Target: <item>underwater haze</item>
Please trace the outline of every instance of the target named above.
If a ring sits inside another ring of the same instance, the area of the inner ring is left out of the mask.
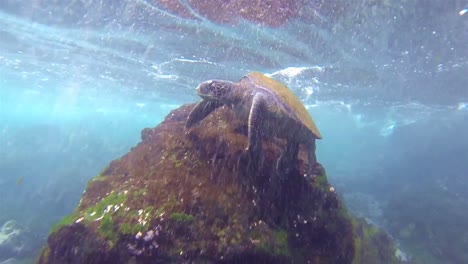
[[[401,260],[416,263],[468,263],[468,1],[456,0],[363,0],[263,1],[270,4],[254,5],[255,1],[153,0],[88,0],[66,1],[40,0],[30,1],[4,0],[0,3],[0,263],[32,263],[45,242],[50,229],[59,220],[74,211],[88,182],[112,161],[122,156],[140,141],[140,130],[158,125],[170,111],[184,104],[199,101],[195,89],[200,82],[210,79],[223,79],[236,81],[249,72],[258,70],[287,85],[302,101],[314,119],[324,138],[317,143],[317,158],[327,171],[329,179],[353,213],[386,230],[398,245],[398,255]]]

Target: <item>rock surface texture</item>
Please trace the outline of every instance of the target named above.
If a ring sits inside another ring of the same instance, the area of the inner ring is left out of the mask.
[[[302,0],[279,0],[261,1],[239,0],[226,0],[221,2],[206,0],[191,0],[187,1],[173,0],[156,0],[155,5],[169,11],[170,13],[178,15],[182,17],[194,19],[208,19],[215,22],[222,23],[234,23],[241,18],[254,23],[272,26],[279,26],[285,23],[289,20],[299,16],[300,9],[304,4]]]
[[[52,229],[46,245],[38,258],[38,263],[395,263],[395,250],[389,237],[381,231],[351,216],[332,187],[328,183],[324,169],[317,162],[312,175],[305,174],[308,165],[306,152],[301,150],[299,158],[287,175],[279,175],[274,165],[281,153],[283,141],[263,142],[263,154],[261,160],[253,161],[245,154],[247,127],[238,121],[230,109],[222,106],[189,131],[184,130],[185,121],[194,104],[189,104],[172,111],[161,124],[154,128],[142,130],[142,141],[127,154],[121,158],[112,162],[103,172],[90,182],[77,208],[71,215],[66,217]]]

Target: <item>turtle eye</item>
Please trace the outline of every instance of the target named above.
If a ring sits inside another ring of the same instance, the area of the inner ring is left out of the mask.
[[[201,83],[197,88],[197,93],[201,96],[207,99],[213,99],[217,98],[219,99],[223,99],[229,94],[231,90],[230,83],[229,83],[225,81],[215,80],[211,80]]]
[[[213,82],[211,85],[211,91],[213,95],[213,96],[217,97],[221,97],[226,94],[227,88],[227,87],[221,83],[217,82]]]

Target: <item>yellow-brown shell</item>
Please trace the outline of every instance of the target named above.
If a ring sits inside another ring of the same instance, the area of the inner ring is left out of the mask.
[[[251,81],[260,86],[266,88],[274,93],[282,99],[293,110],[295,114],[306,127],[312,131],[316,138],[321,139],[322,137],[318,129],[309,113],[303,104],[294,94],[289,88],[277,81],[264,75],[264,74],[257,72],[252,72],[247,75]]]

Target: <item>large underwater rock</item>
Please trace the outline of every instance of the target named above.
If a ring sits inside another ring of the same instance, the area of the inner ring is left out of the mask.
[[[173,13],[186,18],[197,19],[199,16],[212,21],[223,23],[232,23],[241,18],[245,19],[251,22],[261,24],[272,26],[279,26],[298,16],[300,9],[304,4],[302,0],[278,0],[262,1],[240,0],[226,0],[221,2],[208,0],[191,0],[187,1],[173,0],[156,0],[155,4]]]
[[[171,112],[162,123],[155,128],[142,130],[142,141],[123,157],[112,162],[103,172],[90,182],[76,210],[53,228],[45,246],[38,259],[38,263],[395,263],[395,250],[389,237],[383,232],[350,215],[327,180],[324,169],[317,163],[314,169],[314,175],[304,175],[307,170],[306,153],[301,152],[295,168],[287,175],[279,175],[274,165],[281,152],[283,141],[263,142],[263,160],[253,164],[244,151],[247,142],[246,125],[239,122],[229,108],[221,107],[189,131],[184,130],[185,121],[194,104],[183,106]]]

